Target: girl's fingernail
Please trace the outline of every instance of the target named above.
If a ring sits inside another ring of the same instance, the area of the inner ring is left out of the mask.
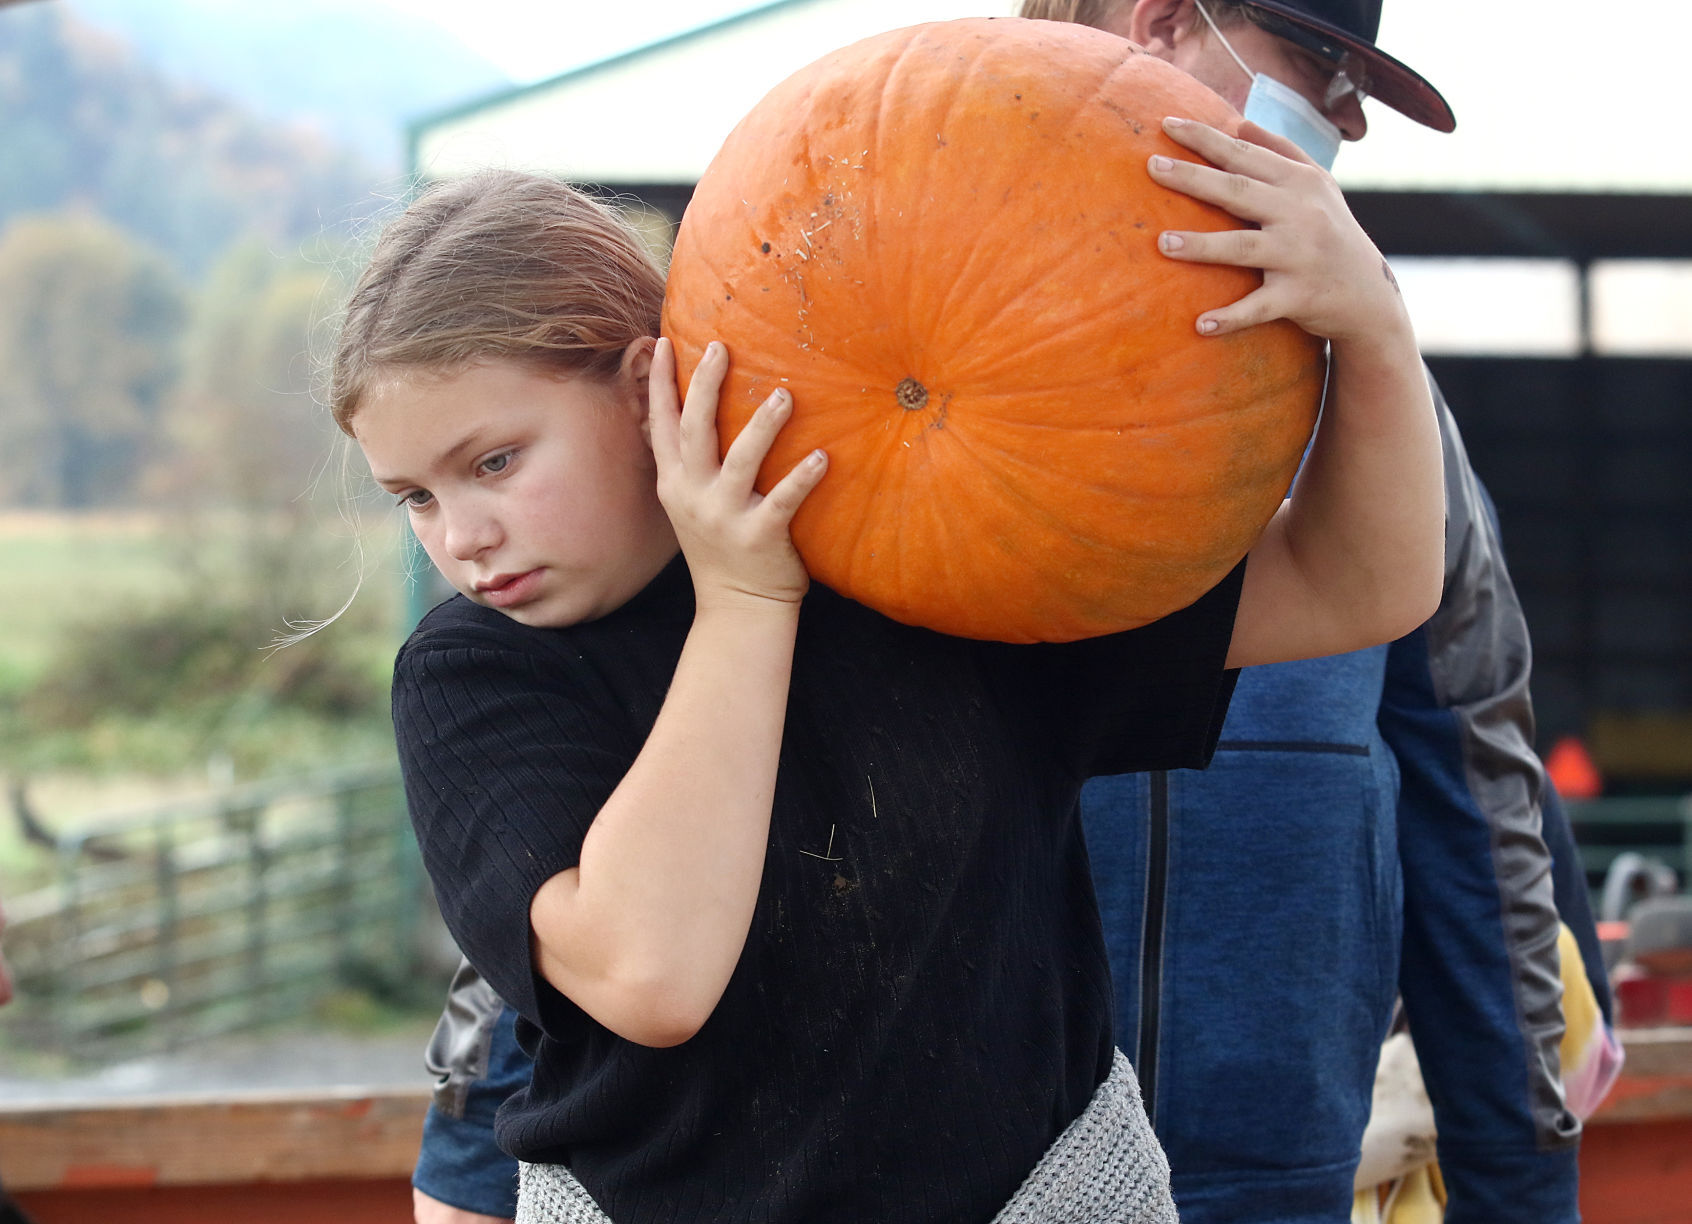
[[[1183,126],[1188,122],[1184,119],[1176,116],[1168,116],[1163,120],[1165,128],[1171,128]]]
[[[1158,155],[1151,158],[1150,163],[1152,169],[1161,172],[1166,172],[1172,169],[1174,164],[1173,160],[1165,156]]]
[[[1166,232],[1159,237],[1162,250],[1171,252],[1181,250],[1185,244],[1184,238],[1178,234]]]
[[[811,452],[807,457],[805,462],[812,468],[822,466],[826,461],[826,455],[823,450],[818,449]]]
[[[1219,323],[1216,319],[1210,318],[1200,319],[1198,326],[1198,331],[1202,334],[1212,334],[1218,329]]]

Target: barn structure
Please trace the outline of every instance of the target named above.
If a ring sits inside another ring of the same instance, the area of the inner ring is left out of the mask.
[[[1474,6],[1458,0],[1388,5],[1379,43],[1441,86],[1460,119],[1456,134],[1442,137],[1370,103],[1371,137],[1344,150],[1335,169],[1357,216],[1392,262],[1409,299],[1426,355],[1463,427],[1473,460],[1494,496],[1536,648],[1534,689],[1543,747],[1571,734],[1585,739],[1612,793],[1666,793],[1692,788],[1692,241],[1692,158],[1666,156],[1653,125],[1618,123],[1613,108],[1557,90],[1547,75],[1568,56],[1561,23],[1547,16],[1527,24],[1511,6]],[[643,202],[661,236],[682,216],[694,183],[733,124],[777,81],[829,50],[880,31],[930,20],[1011,14],[1012,0],[774,0],[723,21],[418,121],[409,135],[414,171],[438,179],[490,164],[546,171]],[[1678,69],[1648,47],[1628,70],[1628,114],[1674,114]]]

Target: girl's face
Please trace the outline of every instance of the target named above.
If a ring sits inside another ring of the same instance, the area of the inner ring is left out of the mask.
[[[612,382],[586,375],[566,376],[517,361],[492,360],[449,375],[402,371],[377,381],[351,423],[377,483],[396,496],[431,561],[459,592],[526,625],[556,627],[594,619],[621,606],[648,583],[677,552],[676,539],[655,492],[655,466],[644,432],[647,347],[632,347],[621,374]]]

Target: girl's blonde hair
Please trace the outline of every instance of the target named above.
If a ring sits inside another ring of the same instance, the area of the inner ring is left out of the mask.
[[[639,238],[611,207],[558,180],[510,171],[488,171],[428,188],[384,232],[349,298],[330,366],[328,397],[334,422],[346,434],[373,378],[400,368],[452,372],[485,358],[513,358],[609,378],[618,371],[625,349],[633,341],[658,334],[665,278]]]

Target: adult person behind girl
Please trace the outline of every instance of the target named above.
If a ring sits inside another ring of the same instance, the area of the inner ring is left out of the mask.
[[[1172,1165],[1176,1201],[1189,1224],[1337,1224],[1351,1217],[1353,1176],[1386,1025],[1401,994],[1435,1106],[1449,1224],[1570,1224],[1577,1219],[1577,1133],[1559,1081],[1558,912],[1581,943],[1587,976],[1607,1011],[1604,971],[1577,850],[1533,748],[1529,636],[1503,557],[1494,513],[1441,398],[1447,505],[1446,572],[1441,604],[1429,622],[1391,647],[1249,671],[1241,676],[1215,761],[1207,771],[1093,779],[1083,793],[1083,813],[1117,990],[1117,1041],[1134,1058],[1155,1126]],[[1428,126],[1449,130],[1453,118],[1432,86],[1375,49],[1380,0],[1025,0],[1023,16],[1083,22],[1123,35],[1187,71],[1244,111],[1308,137],[1325,157],[1368,131],[1354,83]],[[1287,1126],[1287,1101],[1298,1101],[1297,1125]]]
[[[1075,806],[1086,775],[1205,763],[1237,667],[1353,648],[1400,633],[1432,611],[1442,549],[1438,432],[1398,288],[1327,178],[1288,142],[1248,126],[1239,142],[1197,122],[1169,119],[1169,135],[1212,165],[1153,157],[1146,172],[1162,186],[1228,206],[1260,229],[1158,236],[1169,258],[1262,267],[1262,287],[1193,321],[1206,336],[1285,316],[1332,342],[1328,400],[1298,487],[1240,568],[1191,607],[1140,630],[1062,647],[1011,648],[912,630],[809,584],[786,525],[827,464],[815,453],[759,498],[751,481],[793,403],[776,393],[718,464],[714,418],[728,353],[713,345],[678,406],[671,351],[654,333],[663,282],[635,239],[570,188],[525,176],[488,175],[429,191],[387,230],[351,299],[333,371],[332,408],[459,594],[427,616],[396,661],[394,718],[414,825],[449,928],[478,971],[519,1013],[535,1074],[498,1116],[501,1145],[523,1160],[518,1220],[804,1220],[1173,1219],[1164,1166],[1109,1028],[1109,979]]]

